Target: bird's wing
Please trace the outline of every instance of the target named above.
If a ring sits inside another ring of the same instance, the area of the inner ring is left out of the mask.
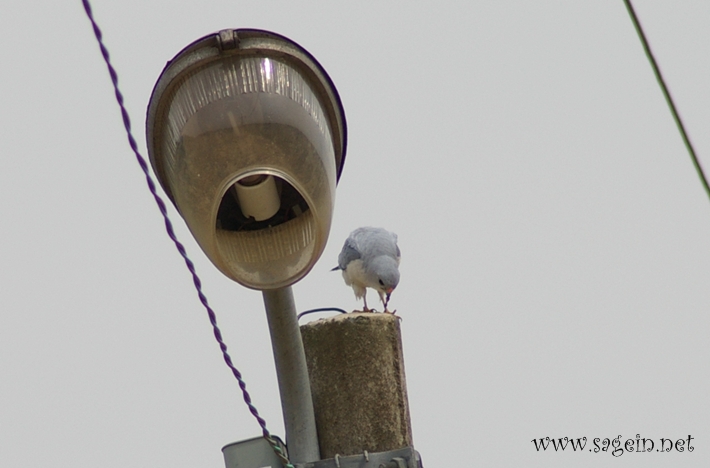
[[[393,233],[390,233],[392,237],[394,243],[396,259],[399,261],[399,260],[401,257],[401,252],[397,243],[398,242],[398,238],[397,234]]]
[[[395,258],[399,258],[400,254],[397,244],[397,238],[396,234],[390,232],[380,228],[360,228],[353,233],[351,237],[356,243],[358,249],[364,259],[371,259],[381,255],[384,255]]]
[[[348,264],[353,261],[361,258],[361,254],[357,247],[357,245],[355,241],[352,237],[348,237],[338,257],[338,269],[345,270]]]

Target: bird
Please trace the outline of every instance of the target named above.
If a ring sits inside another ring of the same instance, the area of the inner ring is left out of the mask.
[[[330,271],[341,270],[346,285],[351,286],[357,299],[363,298],[364,304],[363,312],[371,312],[375,309],[369,309],[366,300],[367,287],[376,290],[384,306],[384,313],[395,313],[388,310],[388,305],[391,294],[398,284],[400,279],[399,267],[401,255],[397,242],[397,235],[382,228],[370,227],[360,227],[352,232],[346,240],[338,257],[338,265]]]

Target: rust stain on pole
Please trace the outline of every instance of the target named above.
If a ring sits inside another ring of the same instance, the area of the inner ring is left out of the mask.
[[[301,327],[310,377],[319,442],[322,458],[331,458],[338,454],[342,456],[358,454],[364,451],[379,452],[413,446],[410,416],[408,404],[399,319],[393,315],[380,313],[350,313],[309,323]]]

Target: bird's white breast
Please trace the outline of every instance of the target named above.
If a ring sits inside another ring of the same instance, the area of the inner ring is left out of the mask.
[[[363,287],[367,287],[368,283],[367,276],[363,264],[362,260],[358,259],[350,262],[343,271],[343,277],[347,285],[355,285]]]

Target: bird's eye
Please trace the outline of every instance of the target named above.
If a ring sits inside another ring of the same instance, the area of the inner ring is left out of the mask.
[[[381,286],[384,286],[384,284],[382,280],[380,278],[378,281]]]

